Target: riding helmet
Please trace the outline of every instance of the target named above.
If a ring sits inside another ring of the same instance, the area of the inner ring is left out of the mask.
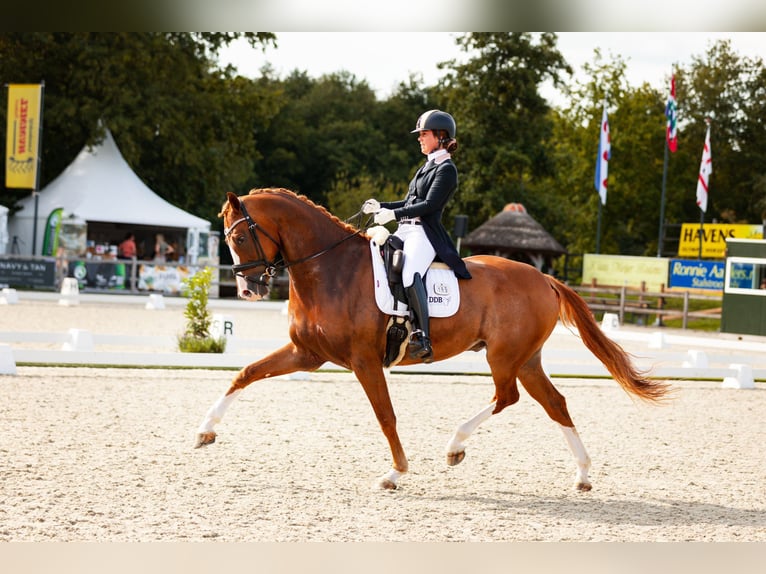
[[[427,111],[418,118],[415,129],[410,132],[411,133],[427,130],[443,130],[447,131],[449,138],[454,138],[456,133],[456,123],[452,116],[448,113],[436,109]]]

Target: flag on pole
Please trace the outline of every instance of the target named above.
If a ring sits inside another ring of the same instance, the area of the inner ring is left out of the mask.
[[[709,179],[712,172],[712,160],[710,140],[710,124],[708,120],[707,129],[698,179],[696,193],[696,203],[704,213],[707,207],[708,199]]]
[[[675,77],[673,74],[671,81],[671,89],[669,98],[666,105],[665,114],[667,118],[666,138],[668,147],[671,152],[675,152],[677,149],[677,109],[675,85]]]
[[[606,100],[603,109],[602,120],[600,126],[600,134],[594,181],[595,188],[599,194],[602,204],[606,205],[607,186],[608,164],[611,154],[611,146],[609,129],[606,106]]]

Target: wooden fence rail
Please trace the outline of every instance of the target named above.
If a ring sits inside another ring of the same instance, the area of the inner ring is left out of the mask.
[[[677,292],[663,290],[654,292],[641,289],[632,289],[624,286],[620,287],[612,287],[588,286],[572,286],[586,301],[592,311],[600,311],[618,314],[620,325],[624,323],[626,313],[641,315],[657,315],[660,323],[667,318],[681,318],[683,330],[688,328],[688,322],[690,318],[698,318],[721,319],[721,307],[695,311],[689,309],[691,300],[721,302],[721,295],[713,295],[693,294],[687,291]],[[681,309],[675,308],[667,308],[667,302],[671,299],[682,299]]]

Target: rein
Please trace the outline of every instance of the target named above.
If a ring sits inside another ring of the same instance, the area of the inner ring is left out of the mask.
[[[235,227],[241,223],[246,222],[252,240],[256,247],[260,259],[254,261],[232,265],[231,269],[235,275],[258,285],[267,286],[268,279],[275,276],[279,271],[322,256],[346,241],[362,232],[361,228],[355,232],[345,236],[331,245],[315,253],[288,263],[282,258],[270,261],[265,258],[265,252],[258,237],[258,230],[280,249],[280,243],[258,225],[249,215],[243,202],[239,202],[243,217],[233,222],[229,227],[224,230],[225,241],[233,231]],[[264,266],[264,271],[258,279],[247,276],[241,272],[260,266]],[[361,215],[361,211],[349,218],[349,220]]]

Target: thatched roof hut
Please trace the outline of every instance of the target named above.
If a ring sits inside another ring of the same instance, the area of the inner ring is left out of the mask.
[[[472,254],[490,254],[527,262],[541,269],[545,262],[549,268],[553,259],[567,252],[536,220],[529,215],[523,205],[516,203],[510,203],[499,213],[467,235],[462,241],[462,245],[470,250]]]

